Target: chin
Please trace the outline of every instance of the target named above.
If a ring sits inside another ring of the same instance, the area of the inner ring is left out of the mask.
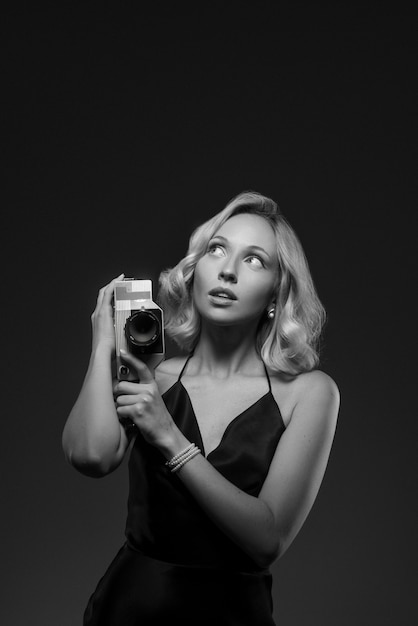
[[[215,313],[212,310],[210,313],[206,312],[200,312],[201,318],[206,324],[210,324],[216,326],[225,327],[229,326],[236,327],[243,326],[247,327],[251,325],[257,326],[259,321],[259,316],[237,317],[239,316],[228,314],[227,311],[220,310]]]

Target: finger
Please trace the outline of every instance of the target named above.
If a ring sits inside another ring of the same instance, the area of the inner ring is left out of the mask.
[[[135,405],[136,404],[146,404],[149,402],[149,398],[146,396],[139,396],[137,394],[133,395],[121,395],[116,398],[116,402],[118,407]]]
[[[102,303],[106,304],[110,304],[113,297],[114,291],[114,287],[116,282],[123,279],[124,275],[122,272],[122,274],[115,278],[107,285],[104,288]]]
[[[136,371],[139,377],[141,383],[149,383],[154,381],[154,375],[144,362],[139,359],[135,357],[131,354],[121,349],[120,354],[121,358],[132,366]]]
[[[106,286],[114,285],[115,282],[123,279],[125,275],[126,274],[122,273],[120,275],[112,279],[108,285]]]
[[[132,411],[131,407],[126,406],[122,407],[118,406],[116,409],[117,414],[119,419],[122,418],[127,417],[131,419],[132,419]]]
[[[96,310],[100,309],[101,306],[103,302],[105,296],[109,289],[109,287],[112,294],[113,292],[114,283],[119,280],[123,279],[124,275],[123,273],[119,275],[119,276],[115,278],[106,285],[101,288],[100,289],[98,293],[96,306]]]
[[[144,414],[144,404],[138,402],[133,405],[120,406],[116,407],[116,411],[119,419],[123,417],[127,417],[134,421],[134,418],[142,418]]]
[[[102,287],[99,291],[97,297],[96,307],[96,311],[98,311],[100,308],[103,300],[104,290],[106,288]]]
[[[130,381],[126,381],[120,380],[114,387],[114,393],[117,395],[123,394],[124,395],[137,395],[145,389],[141,383],[139,383]]]

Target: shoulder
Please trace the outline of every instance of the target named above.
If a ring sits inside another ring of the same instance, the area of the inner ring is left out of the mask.
[[[314,371],[303,373],[296,377],[295,381],[298,394],[301,399],[306,396],[312,397],[313,396],[332,396],[339,399],[339,390],[334,380],[326,373],[320,370],[314,370]]]
[[[338,386],[330,376],[321,370],[314,370],[309,372],[305,372],[295,376],[285,376],[281,374],[272,375],[271,377],[273,394],[282,412],[285,424],[287,427],[295,414],[299,413],[323,415],[325,419],[335,420],[339,409],[340,397]]]
[[[163,361],[155,370],[155,378],[161,394],[168,390],[177,380],[184,365],[187,359],[187,356],[177,356]]]
[[[319,370],[316,370],[311,372],[300,375],[293,418],[312,423],[317,425],[321,429],[325,428],[334,431],[336,425],[340,402],[340,396],[338,388],[334,380],[327,374]]]

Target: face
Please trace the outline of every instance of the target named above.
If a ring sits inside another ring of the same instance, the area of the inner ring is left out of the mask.
[[[209,242],[206,254],[197,263],[194,274],[193,293],[194,303],[202,318],[216,324],[223,325],[246,323],[259,320],[274,301],[274,289],[278,273],[278,264],[275,233],[267,220],[257,215],[249,214],[241,214],[232,217],[223,224]]]

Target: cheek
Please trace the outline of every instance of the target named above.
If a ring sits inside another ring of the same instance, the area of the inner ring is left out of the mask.
[[[248,290],[248,298],[252,305],[252,308],[255,310],[263,311],[270,302],[271,301],[274,287],[274,284],[270,281],[262,281],[259,279],[257,279],[254,284],[252,290]]]
[[[204,275],[205,275],[204,268],[204,261],[200,260],[196,265],[193,279],[193,289],[192,293],[194,298],[198,298],[200,294],[204,291],[204,282],[205,284]]]

